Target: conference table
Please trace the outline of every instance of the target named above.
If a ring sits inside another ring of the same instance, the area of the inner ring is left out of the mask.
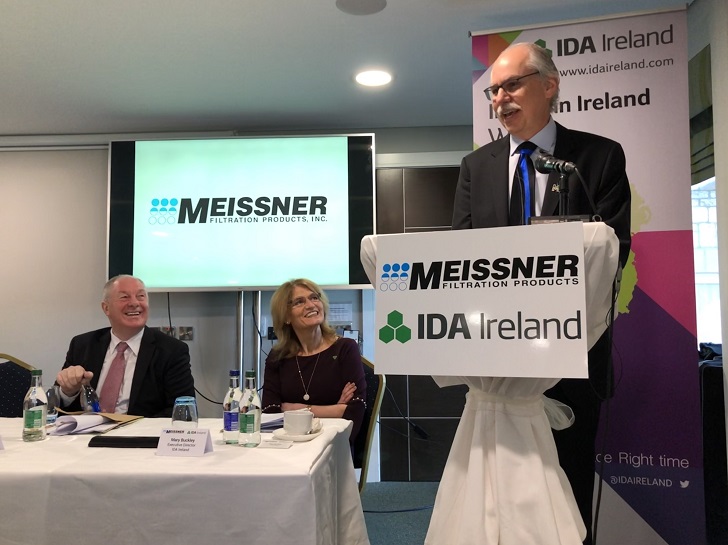
[[[41,442],[22,442],[22,418],[0,418],[0,543],[44,545],[87,543],[102,545],[129,544],[188,544],[210,543],[352,545],[369,544],[349,446],[350,420],[324,418],[322,432],[309,442],[295,442],[287,449],[239,447],[222,442],[222,419],[200,419],[198,429],[209,429],[214,451],[195,457],[162,456],[153,448],[89,448],[90,435],[50,436]],[[110,436],[158,436],[171,422],[165,419],[143,419],[105,433]],[[262,433],[264,442],[272,439],[271,433]]]

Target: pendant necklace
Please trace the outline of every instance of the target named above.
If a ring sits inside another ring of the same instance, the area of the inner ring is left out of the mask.
[[[295,357],[299,375],[304,391],[303,399],[307,402],[310,398],[308,392],[313,376],[314,376],[321,352],[319,352],[317,356],[313,371],[310,377],[307,386],[304,382],[298,360],[298,356]]]

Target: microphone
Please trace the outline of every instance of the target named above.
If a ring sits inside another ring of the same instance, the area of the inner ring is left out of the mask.
[[[560,173],[563,180],[563,175],[571,173],[576,173],[585,194],[587,198],[592,211],[592,221],[602,221],[602,218],[597,214],[594,200],[584,179],[574,163],[564,160],[557,159],[541,148],[537,148],[531,155],[535,170],[543,174],[547,174],[553,171]],[[568,188],[566,190],[568,194]]]
[[[532,153],[531,158],[537,171],[541,173],[547,174],[553,171],[565,174],[574,172],[577,166],[573,163],[568,161],[557,159],[542,149],[538,148]]]

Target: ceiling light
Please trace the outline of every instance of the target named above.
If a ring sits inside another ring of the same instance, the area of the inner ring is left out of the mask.
[[[357,15],[370,15],[383,10],[386,6],[386,0],[336,0],[336,7],[340,10],[348,14]]]
[[[386,85],[391,82],[392,76],[387,72],[379,70],[371,70],[367,71],[363,71],[357,74],[355,78],[357,82],[361,85],[373,87]]]

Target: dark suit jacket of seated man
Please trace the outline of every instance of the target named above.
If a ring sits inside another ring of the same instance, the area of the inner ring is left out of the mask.
[[[149,417],[170,417],[175,399],[180,396],[194,396],[194,382],[191,372],[189,350],[187,344],[164,333],[145,327],[135,368],[129,402],[128,414]],[[80,365],[94,374],[90,385],[96,389],[107,349],[111,340],[111,327],[80,334],[72,339],[63,368],[73,365]],[[66,410],[81,410],[79,396]]]

